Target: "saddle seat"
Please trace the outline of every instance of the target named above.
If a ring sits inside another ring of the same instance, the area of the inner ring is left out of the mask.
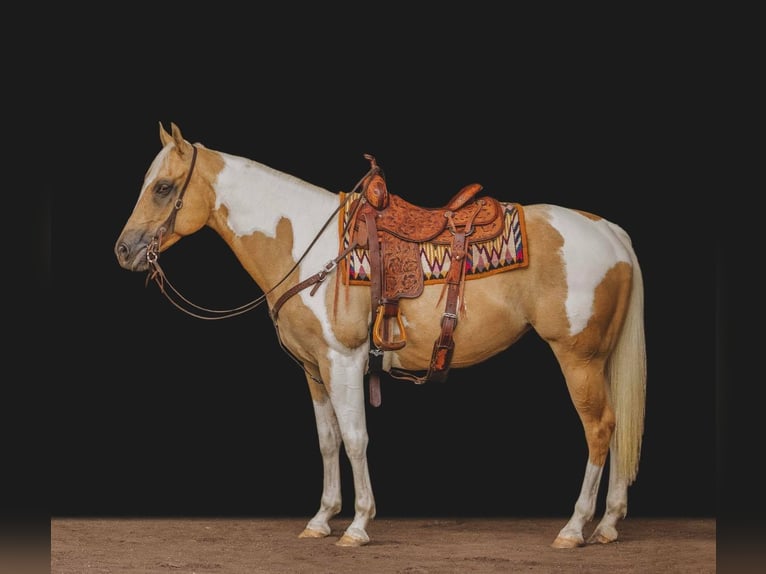
[[[371,162],[371,170],[361,183],[362,190],[352,209],[353,215],[349,223],[352,242],[368,250],[370,263],[371,303],[375,319],[371,331],[370,364],[370,401],[375,407],[380,404],[378,374],[382,368],[382,351],[399,350],[405,346],[407,338],[399,307],[400,298],[418,298],[424,290],[424,279],[420,259],[420,244],[429,243],[449,246],[450,264],[445,280],[446,301],[441,323],[441,334],[435,343],[428,372],[423,376],[393,369],[388,373],[397,378],[407,379],[419,384],[431,380],[445,381],[454,347],[453,332],[457,325],[458,305],[463,308],[462,294],[465,277],[465,253],[471,243],[485,241],[499,236],[504,230],[503,209],[498,200],[490,197],[475,198],[483,188],[479,183],[466,184],[443,208],[429,208],[417,206],[388,191],[383,173],[372,155],[364,155]]]
[[[379,211],[376,221],[377,230],[382,234],[382,240],[386,240],[386,234],[408,242],[423,243],[451,244],[455,230],[471,226],[470,242],[486,241],[500,234],[503,228],[502,208],[496,199],[489,197],[474,199],[467,203],[457,203],[453,200],[443,208],[424,208],[413,204],[396,195],[391,195],[388,207]],[[464,187],[455,197],[465,201],[482,190],[481,184],[473,183]]]

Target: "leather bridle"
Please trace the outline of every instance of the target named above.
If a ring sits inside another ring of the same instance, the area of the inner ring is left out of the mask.
[[[165,221],[158,229],[147,247],[146,256],[150,269],[146,279],[146,285],[152,279],[158,286],[160,290],[173,305],[182,311],[196,318],[208,320],[217,320],[237,316],[255,308],[265,301],[266,293],[251,301],[238,307],[223,310],[207,308],[191,302],[178,291],[167,278],[165,273],[158,263],[163,238],[168,234],[173,231],[176,218],[178,213],[183,206],[183,199],[189,185],[196,164],[198,148],[192,144],[193,153],[190,165],[189,171],[176,199],[172,210]],[[183,301],[186,306],[179,304],[166,290],[166,284],[177,298]],[[201,314],[195,311],[190,311],[189,306],[205,314]]]
[[[146,257],[150,265],[154,267],[159,257],[163,236],[173,230],[178,211],[183,207],[183,199],[188,187],[195,167],[197,156],[197,146],[192,146],[193,152],[190,167],[183,185],[177,198],[176,199],[172,210],[165,222],[160,226],[147,247]]]

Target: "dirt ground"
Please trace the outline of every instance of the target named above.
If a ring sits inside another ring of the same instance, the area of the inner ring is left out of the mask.
[[[335,543],[349,521],[339,518],[332,522],[333,533],[325,539],[298,539],[307,519],[288,518],[200,519],[55,519],[51,519],[51,574],[115,573],[278,574],[440,573],[571,573],[576,572],[708,574],[716,572],[716,519],[628,518],[618,525],[620,540],[608,545],[589,545],[571,550],[556,550],[549,546],[567,519],[542,518],[374,519],[367,529],[372,542],[360,548],[337,547]]]

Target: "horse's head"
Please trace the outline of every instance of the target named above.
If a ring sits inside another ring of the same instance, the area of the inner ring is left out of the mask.
[[[197,164],[198,147],[183,139],[180,129],[171,123],[172,135],[167,132],[160,122],[160,137],[163,147],[155,158],[146,174],[138,200],[115,245],[115,253],[120,266],[131,271],[147,271],[152,260],[184,236],[195,232],[206,224],[210,210]]]

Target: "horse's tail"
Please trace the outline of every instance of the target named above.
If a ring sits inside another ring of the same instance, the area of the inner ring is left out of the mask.
[[[612,442],[612,455],[616,455],[616,469],[631,485],[637,476],[644,426],[647,376],[644,319],[644,290],[642,273],[635,252],[625,232],[619,234],[632,259],[632,284],[627,313],[617,344],[607,364],[607,373],[616,421]]]

